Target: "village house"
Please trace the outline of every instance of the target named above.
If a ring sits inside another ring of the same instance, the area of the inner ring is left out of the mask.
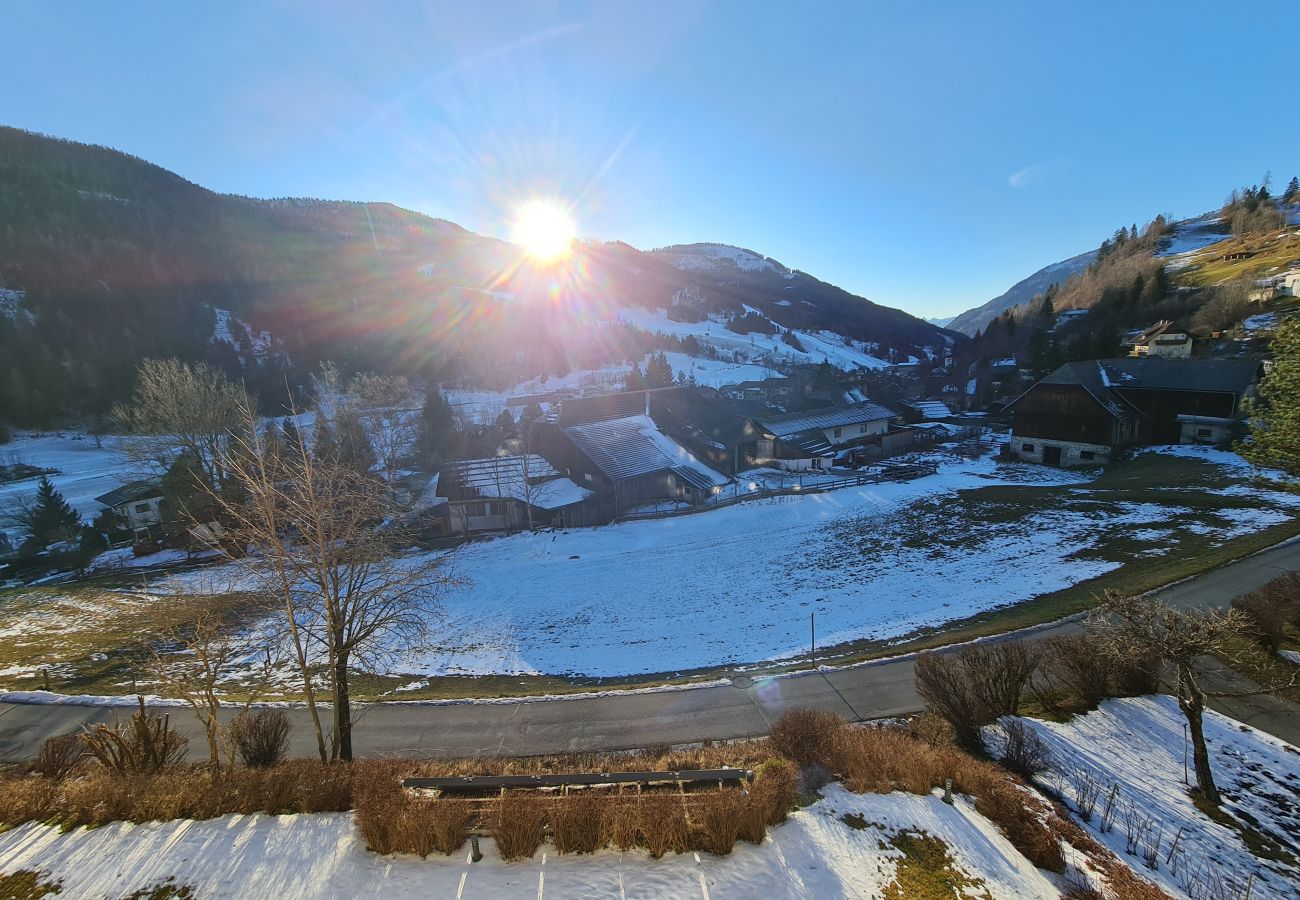
[[[1263,367],[1257,360],[1177,360],[1158,357],[1126,358],[1066,363],[1008,404],[1013,420],[1009,452],[1020,459],[1054,465],[1090,465],[1109,461],[1117,450],[1136,444],[1195,443],[1222,444],[1233,438],[1241,428],[1244,401],[1253,396]]]
[[[672,388],[649,391],[649,415],[661,430],[713,469],[732,477],[754,465],[759,429],[748,415],[733,411],[730,405],[736,402],[707,398],[703,390],[691,388]]]
[[[97,502],[107,507],[131,530],[137,545],[161,539],[163,494],[160,485],[155,482],[139,480],[130,482],[95,498]]]
[[[597,494],[593,501],[597,521],[608,521],[630,510],[665,503],[701,503],[731,481],[694,455],[691,451],[664,433],[650,416],[652,391],[636,391],[564,401],[556,417],[539,425],[537,433],[540,452],[579,485]]]
[[[1131,347],[1130,356],[1137,357],[1155,356],[1170,359],[1186,359],[1191,357],[1193,342],[1191,336],[1171,321],[1165,320],[1148,327],[1133,337],[1129,343]]]
[[[881,437],[891,430],[898,417],[895,413],[878,404],[867,402],[849,407],[766,416],[755,422],[761,433],[755,450],[758,463],[795,471],[825,469],[833,465],[837,457],[852,457],[850,450],[874,443],[879,448]]]
[[[537,453],[448,462],[439,472],[437,493],[447,501],[444,515],[450,532],[456,535],[492,531],[510,531],[547,526],[562,527],[592,524],[597,516],[590,501],[595,492],[579,486],[563,475],[549,462]]]

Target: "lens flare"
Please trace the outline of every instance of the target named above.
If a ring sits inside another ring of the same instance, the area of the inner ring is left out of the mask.
[[[543,200],[533,200],[517,209],[512,227],[512,240],[523,247],[530,256],[539,261],[550,262],[569,256],[576,236],[575,224],[569,212],[559,203]]]

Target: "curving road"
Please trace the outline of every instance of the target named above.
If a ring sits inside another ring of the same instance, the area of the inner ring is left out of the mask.
[[[736,679],[732,684],[653,693],[627,693],[601,697],[540,699],[451,705],[426,705],[396,702],[370,705],[362,712],[353,737],[357,755],[451,757],[543,754],[573,751],[620,750],[649,746],[751,737],[767,733],[771,721],[787,708],[808,706],[829,709],[852,721],[918,712],[921,704],[913,686],[913,655],[847,667],[770,678]],[[1234,597],[1254,589],[1284,571],[1300,571],[1300,540],[1294,540],[1162,590],[1159,596],[1183,608],[1224,607]],[[32,758],[44,739],[90,723],[110,720],[118,710],[94,705],[0,703],[0,762]],[[1218,710],[1300,746],[1300,709],[1284,700],[1266,697],[1225,699],[1212,704]],[[1039,638],[1079,631],[1079,616],[1002,636],[994,639]],[[313,755],[314,743],[306,710],[291,709],[294,726],[292,753]],[[174,724],[191,736],[191,747],[203,747],[199,723],[187,709],[171,709]],[[1220,681],[1237,680],[1233,672],[1221,672]]]

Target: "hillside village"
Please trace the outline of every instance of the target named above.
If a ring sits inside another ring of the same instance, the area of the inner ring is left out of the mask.
[[[581,246],[567,305],[551,305],[503,243],[389,208],[368,231],[376,263],[333,262],[335,279],[376,277],[374,309],[404,324],[366,346],[293,331],[295,299],[269,276],[243,305],[218,290],[187,293],[131,373],[63,367],[44,398],[0,407],[0,896],[147,896],[528,895],[1000,897],[1237,898],[1296,895],[1300,784],[1300,608],[1294,547],[1300,528],[1294,398],[1300,364],[1300,187],[1252,186],[1209,215],[1130,227],[941,327],[849,294],[754,251],[711,243],[644,251],[595,241]],[[0,288],[0,343],[51,358],[86,287],[58,269],[53,241],[44,284]],[[357,240],[358,210],[341,204],[254,201],[205,193],[177,187],[191,208],[272,229],[327,222],[305,240],[322,259]],[[147,163],[67,146],[52,150],[102,167],[121,185],[160,183]],[[17,397],[26,378],[16,365],[0,374],[0,399]],[[13,160],[29,158],[38,136],[5,134]],[[329,302],[321,321],[343,322],[361,306]]]

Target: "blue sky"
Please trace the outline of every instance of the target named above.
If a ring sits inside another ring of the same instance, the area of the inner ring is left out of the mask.
[[[581,234],[646,247],[705,240],[743,245],[875,300],[925,316],[955,313],[989,299],[1037,268],[1094,246],[1117,227],[1163,212],[1185,217],[1218,206],[1232,187],[1271,173],[1278,184],[1300,171],[1294,40],[1300,29],[1300,3],[1271,3],[820,3],[538,2],[424,3],[92,3],[7,0],[0,6],[0,33],[6,34],[0,122],[129,151],[213,189],[259,196],[307,196],[389,201],[503,237],[516,205],[535,194],[574,200]]]

